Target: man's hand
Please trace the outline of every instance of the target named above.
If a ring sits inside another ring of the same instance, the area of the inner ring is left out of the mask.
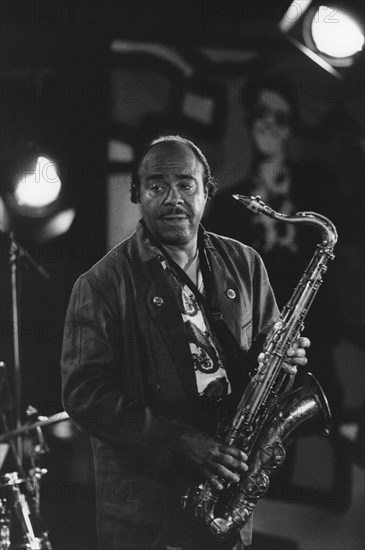
[[[310,340],[305,337],[299,337],[288,350],[283,367],[285,371],[289,374],[297,374],[297,366],[305,366],[307,363],[306,352],[305,348],[308,348],[310,345]]]
[[[228,446],[220,443],[210,436],[192,429],[189,429],[182,434],[177,450],[178,454],[206,479],[212,483],[212,486],[218,490],[222,490],[223,486],[218,477],[222,478],[227,481],[239,482],[239,475],[248,469],[246,462],[248,457],[244,452],[232,446]]]

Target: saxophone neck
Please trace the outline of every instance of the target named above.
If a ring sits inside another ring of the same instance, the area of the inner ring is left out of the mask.
[[[338,238],[336,227],[331,220],[321,214],[312,211],[304,212],[297,212],[291,216],[277,212],[262,201],[260,196],[248,196],[236,194],[233,197],[254,213],[268,216],[276,220],[288,223],[310,225],[317,227],[322,232],[322,246],[331,250],[334,248]]]
[[[303,222],[314,226],[321,230],[322,234],[322,246],[331,250],[332,250],[336,244],[338,239],[338,235],[337,230],[333,222],[323,215],[315,212],[299,212],[294,215],[306,220]]]

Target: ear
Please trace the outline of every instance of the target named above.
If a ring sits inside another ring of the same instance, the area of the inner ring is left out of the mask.
[[[132,184],[131,189],[131,201],[136,204],[140,202],[140,197],[138,185]]]

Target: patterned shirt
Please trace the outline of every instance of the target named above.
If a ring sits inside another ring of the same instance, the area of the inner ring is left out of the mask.
[[[209,325],[204,309],[199,303],[193,291],[185,284],[181,281],[169,267],[166,261],[162,260],[161,264],[166,271],[171,285],[174,292],[183,321],[187,336],[192,357],[198,392],[199,396],[205,399],[214,400],[225,397],[231,393],[231,387],[224,364],[224,353],[219,343],[211,331]],[[199,291],[203,292],[203,285],[201,273],[199,270],[199,277],[201,282],[199,285]]]

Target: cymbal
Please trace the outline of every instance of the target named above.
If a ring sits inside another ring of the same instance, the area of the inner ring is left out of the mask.
[[[29,433],[32,430],[38,427],[42,427],[50,425],[69,419],[69,415],[65,412],[61,412],[56,414],[49,417],[42,416],[38,416],[38,420],[30,424],[25,424],[19,428],[0,435],[0,443],[13,439],[21,435]]]

